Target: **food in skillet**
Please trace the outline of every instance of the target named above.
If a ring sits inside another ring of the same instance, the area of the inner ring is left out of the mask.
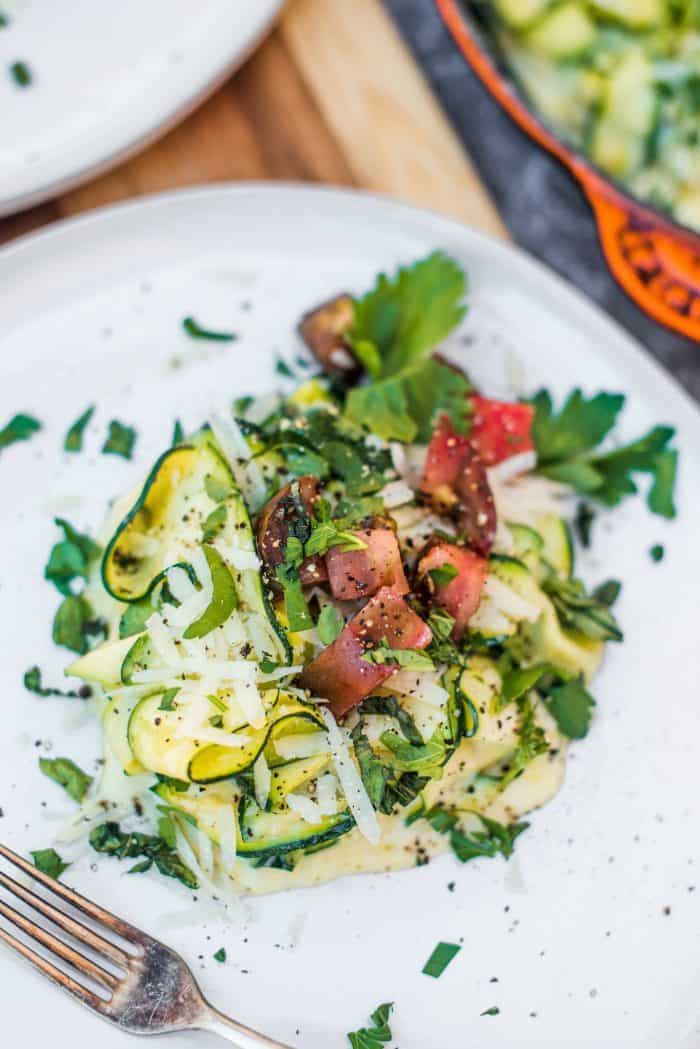
[[[649,506],[671,517],[676,454],[670,445],[674,430],[658,426],[630,446],[599,450],[624,402],[620,395],[573,392],[558,415],[545,392],[518,404],[490,399],[456,366],[434,352],[464,316],[465,275],[453,260],[437,252],[375,285],[365,296],[339,296],[303,317],[299,331],[324,370],[285,397],[245,399],[163,452],[138,489],[116,503],[97,546],[83,547],[94,568],[81,600],[91,638],[101,622],[107,637],[94,647],[78,639],[82,654],[66,671],[94,687],[104,730],[104,772],[83,802],[78,822],[95,849],[197,884],[254,894],[321,882],[345,873],[387,870],[421,864],[450,847],[460,859],[511,854],[524,814],[548,801],[561,786],[569,740],[585,737],[595,705],[589,689],[607,642],[623,640],[612,607],[620,585],[609,581],[589,591],[575,575],[569,522],[579,492],[587,496],[578,524],[590,533],[590,499],[612,507],[635,490],[634,475],[650,474]],[[65,541],[91,542],[68,530]]]
[[[493,33],[508,64],[536,108],[549,123],[605,172],[626,187],[634,196],[667,213],[682,224],[700,231],[700,5],[694,0],[481,0],[470,5]]]

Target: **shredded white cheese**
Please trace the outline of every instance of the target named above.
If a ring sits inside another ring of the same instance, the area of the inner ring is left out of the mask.
[[[382,836],[377,816],[349,750],[348,744],[331,711],[326,708],[319,708],[327,727],[329,745],[339,781],[349,807],[355,819],[358,829],[371,844],[377,844]]]
[[[296,813],[306,822],[315,825],[322,823],[322,814],[317,803],[310,798],[306,796],[291,793],[286,796],[286,802],[289,808]]]
[[[255,798],[260,808],[264,810],[268,802],[271,783],[271,772],[264,756],[261,752],[253,767]]]

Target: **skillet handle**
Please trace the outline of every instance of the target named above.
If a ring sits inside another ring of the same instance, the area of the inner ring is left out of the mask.
[[[645,312],[663,325],[700,344],[700,236],[680,231],[651,211],[641,208],[632,210],[624,199],[602,181],[595,178],[588,172],[578,170],[576,174],[595,214],[602,247],[612,273],[631,299]]]

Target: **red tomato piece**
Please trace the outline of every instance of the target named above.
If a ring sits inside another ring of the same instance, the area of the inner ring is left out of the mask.
[[[334,715],[339,718],[358,704],[395,671],[397,667],[376,665],[361,658],[364,654],[385,640],[391,649],[424,649],[433,638],[430,628],[406,603],[402,597],[388,587],[382,587],[346,625],[336,640],[321,653],[303,672],[300,678],[301,686],[317,697],[327,699]]]
[[[478,607],[482,590],[488,574],[488,562],[470,549],[435,538],[428,543],[428,548],[419,561],[417,571],[419,579],[423,579],[433,602],[446,610],[455,620],[452,636],[457,642],[462,637],[467,628],[468,622]],[[450,565],[458,574],[445,584],[441,585],[428,573]]]
[[[531,432],[534,410],[531,405],[496,401],[472,394],[470,400],[473,412],[471,429],[469,439],[487,466],[492,466],[514,455],[534,450]]]
[[[272,569],[283,562],[285,546],[292,524],[303,516],[303,512],[312,517],[314,505],[320,497],[320,484],[317,478],[307,474],[298,480],[298,498],[293,494],[292,484],[287,484],[269,500],[261,512],[256,528],[258,551],[265,564]],[[300,577],[303,585],[310,585],[328,579],[325,564],[321,557],[306,558],[300,569]]]
[[[455,486],[458,500],[452,514],[467,543],[480,555],[487,556],[493,544],[497,528],[497,515],[493,495],[490,488],[484,463],[477,451],[470,446],[466,451],[463,464]]]
[[[444,487],[452,487],[458,476],[465,452],[468,447],[468,439],[464,436],[456,433],[448,416],[443,413],[439,419],[428,448],[424,470],[422,486],[425,491],[433,493]]]
[[[379,524],[353,531],[354,534],[366,544],[366,549],[345,551],[339,546],[333,547],[326,553],[326,566],[331,590],[335,598],[341,600],[352,600],[373,595],[382,587],[388,587],[398,594],[406,594],[410,589],[404,573],[399,546],[394,532],[387,524]]]

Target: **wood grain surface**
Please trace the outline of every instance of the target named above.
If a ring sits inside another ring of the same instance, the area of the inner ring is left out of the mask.
[[[100,177],[45,204],[0,221],[0,244],[59,219],[125,199],[186,186],[233,180],[287,180],[361,187],[446,212],[494,235],[506,236],[501,220],[412,57],[379,0],[290,0],[277,26],[251,58],[205,104],[150,148]]]

